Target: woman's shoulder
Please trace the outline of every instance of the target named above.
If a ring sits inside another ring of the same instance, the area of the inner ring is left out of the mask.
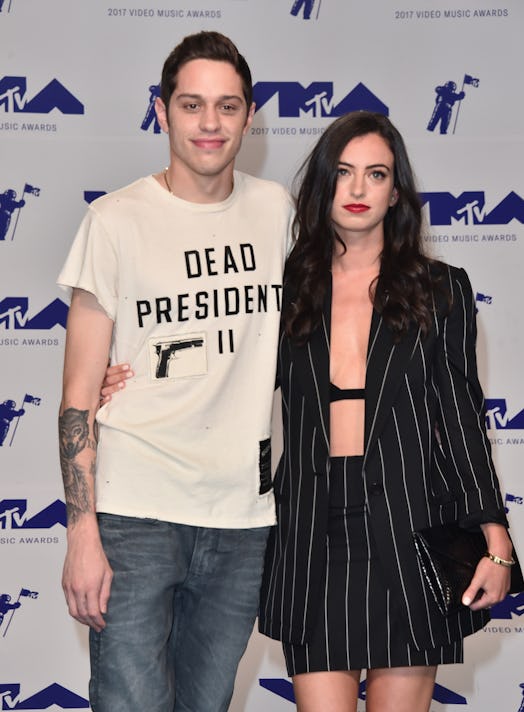
[[[447,283],[451,287],[455,284],[460,284],[470,286],[470,281],[467,273],[465,269],[436,259],[431,259],[428,264],[428,268],[432,279],[438,281]]]
[[[456,306],[466,306],[473,303],[473,292],[470,280],[465,269],[439,260],[432,260],[428,263],[428,267],[432,284],[432,290],[434,302],[437,312],[445,316],[450,314]]]
[[[435,302],[437,309],[443,316],[447,316],[456,311],[465,312],[470,313],[474,306],[474,292],[468,274],[464,268],[455,266],[441,261],[434,261],[431,265],[432,277],[435,286],[434,291]]]

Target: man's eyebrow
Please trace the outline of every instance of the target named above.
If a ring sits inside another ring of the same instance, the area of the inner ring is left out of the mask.
[[[176,100],[180,99],[205,100],[205,97],[199,94],[183,93],[175,95]],[[232,94],[232,95],[226,94],[228,95],[222,95],[216,98],[217,101],[228,101],[235,100],[243,102],[243,97],[236,95]]]

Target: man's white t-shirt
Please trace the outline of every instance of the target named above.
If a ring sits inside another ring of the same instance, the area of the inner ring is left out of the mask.
[[[284,263],[289,240],[293,206],[283,186],[235,171],[233,193],[219,204],[195,204],[176,198],[161,187],[152,175],[92,202],[57,282],[62,285],[92,292],[114,323],[111,363],[128,362],[136,375],[96,415],[100,426],[96,478],[96,511],[208,527],[245,528],[274,524],[274,505],[270,482],[270,434]]]

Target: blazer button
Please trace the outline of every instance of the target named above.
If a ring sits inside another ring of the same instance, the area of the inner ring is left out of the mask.
[[[379,495],[383,493],[384,489],[382,483],[377,481],[375,481],[368,484],[368,490],[371,494],[375,495]]]

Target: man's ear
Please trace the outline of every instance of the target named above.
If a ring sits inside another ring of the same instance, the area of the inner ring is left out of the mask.
[[[162,130],[167,133],[169,128],[169,124],[168,113],[165,105],[163,101],[159,96],[155,100],[155,110],[158,122],[160,125]]]
[[[256,106],[254,102],[252,102],[248,112],[245,125],[243,131],[243,135],[245,135],[248,131],[252,123],[254,117],[255,109],[256,111]]]

